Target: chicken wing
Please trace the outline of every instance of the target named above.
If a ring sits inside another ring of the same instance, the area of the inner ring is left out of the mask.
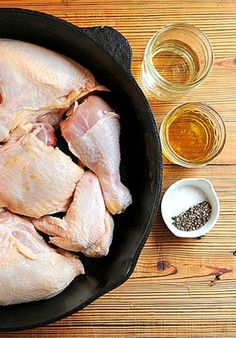
[[[32,221],[36,228],[41,231],[50,235],[50,242],[64,249],[74,251],[82,251],[85,255],[94,257],[107,255],[112,239],[113,230],[114,226],[112,217],[106,210],[99,182],[95,174],[89,171],[86,171],[78,183],[75,192],[73,201],[70,206],[65,217],[62,219],[50,216],[46,216]]]

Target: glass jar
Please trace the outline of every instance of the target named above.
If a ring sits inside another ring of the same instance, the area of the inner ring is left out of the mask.
[[[169,100],[173,100],[185,94],[203,82],[206,78],[212,68],[214,57],[211,45],[207,37],[199,29],[192,25],[179,23],[167,25],[154,35],[147,44],[142,65],[141,75],[142,81],[145,87],[155,94],[158,99],[164,101]]]
[[[164,119],[161,125],[160,132],[163,154],[172,162],[181,166],[191,168],[205,165],[213,160],[222,150],[225,144],[226,138],[226,131],[224,123],[221,117],[214,109],[207,105],[200,102],[190,102],[181,105],[169,112]]]

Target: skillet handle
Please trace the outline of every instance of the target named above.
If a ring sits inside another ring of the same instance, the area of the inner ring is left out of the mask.
[[[78,28],[81,32],[93,40],[99,45],[115,59],[126,71],[130,73],[131,61],[132,55],[132,51],[128,41],[124,36],[112,27],[104,26],[96,26],[98,27],[84,28]]]

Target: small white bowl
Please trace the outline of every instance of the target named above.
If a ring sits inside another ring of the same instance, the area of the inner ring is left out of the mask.
[[[196,238],[204,235],[213,228],[217,221],[219,216],[220,209],[220,205],[218,197],[210,181],[202,178],[199,179],[194,178],[190,179],[183,179],[178,181],[170,186],[165,193],[162,200],[161,207],[161,211],[163,219],[165,223],[169,229],[175,236],[185,238]],[[205,225],[200,228],[196,230],[190,231],[183,231],[176,228],[172,223],[173,222],[172,217],[176,216],[185,211],[194,205],[197,204],[205,200],[207,200],[211,204],[212,210],[210,218]]]

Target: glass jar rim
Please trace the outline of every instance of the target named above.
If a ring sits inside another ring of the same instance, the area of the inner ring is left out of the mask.
[[[174,108],[167,114],[162,122],[160,129],[160,136],[163,149],[167,148],[169,153],[172,155],[170,156],[166,155],[167,158],[174,163],[182,166],[188,168],[194,168],[203,166],[209,163],[220,154],[225,145],[226,141],[226,129],[224,121],[218,112],[208,104],[201,102],[187,102],[177,106]],[[221,142],[219,147],[216,153],[205,161],[204,161],[197,163],[193,163],[183,158],[174,152],[172,148],[164,138],[163,140],[163,135],[166,131],[166,122],[169,117],[174,114],[176,110],[180,108],[189,105],[198,105],[206,109],[217,122],[220,128],[222,133]]]
[[[144,59],[149,58],[148,55],[149,52],[152,48],[157,39],[164,33],[175,28],[179,28],[186,29],[190,31],[194,34],[200,36],[202,41],[208,52],[208,65],[204,71],[200,78],[189,84],[181,85],[181,86],[171,83],[163,78],[158,72],[152,62],[147,63],[147,68],[148,67],[155,80],[159,82],[161,86],[169,91],[181,92],[185,92],[190,90],[198,85],[203,82],[206,77],[209,73],[212,68],[214,60],[214,53],[210,41],[204,33],[200,29],[193,25],[184,23],[171,23],[164,26],[151,37],[146,47],[145,52]]]

